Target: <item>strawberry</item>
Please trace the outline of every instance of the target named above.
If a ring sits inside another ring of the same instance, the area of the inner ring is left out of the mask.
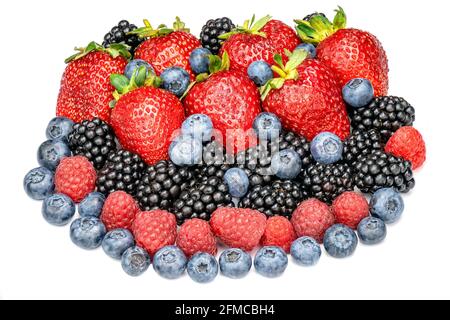
[[[109,104],[113,97],[114,88],[110,83],[110,75],[116,73],[123,73],[125,69],[130,54],[125,46],[114,44],[109,48],[104,48],[92,41],[86,48],[76,49],[80,52],[67,59],[68,66],[66,68],[62,78],[60,91],[57,103],[56,114],[62,116],[69,118],[75,122],[80,122],[84,120],[91,120],[97,117],[109,123],[110,118],[110,111]]]
[[[223,44],[221,50],[222,55],[225,51],[229,54],[231,63],[231,69],[241,70],[246,72],[249,65],[253,62],[263,60],[273,65],[273,56],[277,53],[284,55],[284,49],[292,51],[301,43],[294,30],[282,22],[277,20],[271,20],[271,16],[266,16],[255,22],[253,17],[251,21],[245,21],[243,27],[238,27],[231,32],[220,36],[221,39],[227,39]]]
[[[154,30],[146,19],[144,22],[146,26],[131,32],[142,37],[149,37],[149,39],[143,42],[135,51],[135,59],[141,59],[146,61],[152,65],[157,75],[160,75],[167,67],[177,66],[182,68],[189,72],[192,80],[194,80],[195,76],[190,67],[189,58],[194,49],[201,47],[200,41],[185,28],[185,24],[177,17],[172,30],[163,25]]]
[[[301,39],[305,42],[314,44],[318,44],[317,51],[317,59],[329,67],[336,74],[341,88],[349,81],[355,78],[365,78],[371,81],[374,87],[376,96],[385,96],[388,92],[388,59],[380,41],[373,35],[367,32],[356,29],[346,29],[346,14],[340,6],[332,24],[326,17],[319,15],[312,17],[310,21],[296,20],[297,26],[297,31]]]
[[[316,60],[306,59],[307,53],[302,50],[295,50],[292,54],[289,61],[284,65],[280,55],[275,56],[276,65],[271,68],[281,77],[273,79],[261,89],[264,110],[276,114],[287,129],[312,140],[318,134],[325,131],[334,133],[344,140],[350,133],[350,125],[345,104],[342,98],[341,91],[333,74],[325,65]]]

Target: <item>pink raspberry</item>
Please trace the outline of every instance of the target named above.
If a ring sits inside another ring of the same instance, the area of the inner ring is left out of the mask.
[[[290,252],[292,242],[296,240],[296,234],[293,226],[290,221],[286,218],[281,216],[277,216],[268,218],[265,231],[260,243],[264,246],[277,246],[282,248],[286,253]]]
[[[186,256],[190,257],[199,252],[208,253],[212,255],[217,255],[217,246],[216,239],[213,234],[209,225],[206,221],[199,219],[192,219],[186,221],[181,227],[178,234],[177,241],[177,245],[186,255]]]
[[[335,199],[332,206],[333,213],[336,219],[337,223],[343,224],[353,229],[356,229],[361,221],[365,218],[369,216],[369,207],[368,203],[366,199],[362,194],[354,192],[345,192]]]

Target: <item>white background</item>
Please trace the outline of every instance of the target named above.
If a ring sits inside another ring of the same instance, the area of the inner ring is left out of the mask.
[[[449,72],[448,1],[362,1],[338,0],[347,12],[349,25],[371,31],[382,41],[390,59],[391,94],[403,96],[416,107],[417,115],[416,127],[424,134],[428,148],[428,161],[423,169],[416,174],[417,187],[406,199],[406,211],[400,223],[388,228],[388,238],[383,244],[375,247],[359,246],[354,257],[344,260],[337,260],[324,256],[317,267],[307,269],[291,264],[283,277],[270,281],[253,273],[243,280],[234,281],[221,277],[209,285],[196,285],[187,276],[173,282],[157,277],[152,269],[142,277],[135,279],[126,276],[118,263],[107,258],[101,249],[93,252],[82,251],[71,243],[67,229],[49,226],[40,215],[40,203],[28,199],[22,190],[22,179],[27,171],[37,166],[35,157],[38,145],[45,140],[45,127],[54,114],[60,78],[64,68],[64,58],[70,55],[75,45],[84,45],[93,40],[101,41],[105,32],[123,17],[137,23],[148,17],[154,24],[169,23],[179,14],[197,36],[207,18],[229,16],[238,24],[255,13],[258,17],[268,13],[291,24],[292,18],[300,18],[313,11],[323,11],[330,16],[338,1],[268,1],[230,0],[224,1],[115,1],[30,1],[16,0],[3,3],[1,11],[0,70],[1,167],[0,180],[0,298],[27,298],[216,299],[235,298],[239,299],[418,298],[450,298],[450,273],[449,240],[450,230],[448,149],[449,145]]]

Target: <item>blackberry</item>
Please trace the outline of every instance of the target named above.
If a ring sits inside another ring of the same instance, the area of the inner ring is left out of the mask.
[[[79,123],[74,124],[71,132],[68,137],[69,147],[74,154],[84,156],[89,159],[97,170],[103,167],[109,154],[117,150],[117,145],[115,139],[116,138],[112,128],[105,122],[97,118],[96,118],[91,121],[86,120]]]
[[[219,36],[225,33],[229,32],[235,28],[235,26],[229,18],[224,17],[220,18],[214,20],[212,19],[208,21],[203,27],[200,35],[200,39],[203,47],[209,49],[211,53],[216,55],[220,52],[221,44],[222,40],[219,39]]]
[[[171,210],[174,202],[180,195],[182,191],[186,189],[193,177],[192,171],[188,168],[180,168],[170,161],[163,160],[152,166],[147,167],[138,185],[135,198],[143,211],[148,211],[156,209]]]
[[[367,156],[375,150],[382,150],[381,135],[377,130],[371,130],[369,131],[357,131],[353,132],[351,136],[344,142],[343,160],[351,166],[354,166],[356,161],[363,156]]]
[[[310,14],[303,18],[304,21],[310,21],[312,17],[313,18],[315,16],[321,16],[325,18],[327,18],[325,14],[323,13],[316,12],[311,14]]]
[[[362,108],[351,110],[350,114],[352,126],[354,130],[368,131],[372,129],[378,130],[381,134],[382,142],[386,143],[395,131],[404,126],[412,126],[415,120],[415,110],[407,101],[402,98],[390,96],[384,97],[377,97],[368,105]]]
[[[308,167],[304,172],[302,177],[304,190],[311,197],[316,198],[326,203],[331,204],[333,200],[346,191],[350,191],[354,189],[354,184],[353,173],[351,167],[345,163],[339,162],[331,165],[315,164]]]
[[[131,195],[134,196],[140,180],[145,169],[145,164],[139,156],[128,151],[120,150],[109,155],[105,165],[98,173],[97,184],[98,191],[106,195],[106,196],[113,192],[121,190],[126,192]]]
[[[140,39],[138,35],[129,35],[128,33],[137,29],[137,26],[134,25],[125,20],[121,20],[116,27],[115,25],[104,37],[103,47],[108,47],[112,44],[117,43],[123,43],[129,45],[131,48],[130,52],[134,52],[137,47],[142,43],[143,39]]]
[[[306,198],[306,194],[302,190],[300,184],[294,181],[286,180],[285,181],[277,180],[266,186],[258,185],[252,188],[249,192],[239,203],[239,207],[244,208],[248,208],[260,211],[269,217],[280,215],[289,218],[301,202]]]
[[[357,187],[364,193],[373,193],[382,188],[394,188],[403,193],[406,193],[413,189],[415,185],[411,163],[407,161],[385,153],[381,150],[377,150],[368,155],[361,158],[355,165],[355,182]]]

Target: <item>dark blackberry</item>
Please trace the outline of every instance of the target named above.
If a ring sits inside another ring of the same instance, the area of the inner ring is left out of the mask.
[[[384,97],[376,97],[369,105],[362,108],[351,110],[350,114],[352,126],[354,130],[368,131],[372,129],[378,130],[381,134],[382,142],[386,143],[395,131],[404,126],[412,126],[415,120],[415,110],[407,101],[402,98],[390,96]]]
[[[115,135],[112,128],[105,122],[97,118],[96,118],[91,121],[86,120],[79,123],[74,124],[72,132],[69,134],[68,139],[69,146],[72,152],[76,155],[82,155],[89,159],[93,164],[96,169],[101,169],[104,165],[109,154],[117,150],[117,145],[115,139]]]
[[[113,192],[121,190],[126,192],[129,194],[134,196],[140,180],[145,169],[145,164],[139,156],[128,151],[120,150],[109,155],[105,165],[98,173],[97,184],[98,191],[106,195],[106,196]]]
[[[345,163],[340,163],[342,162],[329,165],[314,164],[306,168],[301,178],[303,182],[303,186],[306,193],[311,197],[316,198],[326,203],[331,204],[333,200],[346,191],[350,191],[354,189],[354,184],[353,173],[351,167]]]
[[[137,187],[136,195],[135,197],[143,211],[148,211],[156,209],[171,210],[173,206],[173,202],[180,196],[181,192],[187,188],[193,177],[192,171],[188,168],[182,168],[178,167],[170,161],[163,160],[152,166],[147,167]]]
[[[224,17],[213,20],[209,20],[203,27],[200,35],[200,39],[203,47],[209,49],[211,53],[217,55],[219,52],[223,41],[219,39],[219,36],[225,33],[229,32],[235,28],[235,26],[229,18]]]
[[[385,153],[381,150],[377,150],[368,155],[361,158],[355,165],[355,182],[357,187],[364,193],[373,193],[382,188],[394,188],[403,193],[406,193],[413,189],[415,185],[411,163],[400,158]]]
[[[344,143],[343,160],[351,166],[354,166],[356,161],[363,156],[367,156],[375,150],[382,150],[381,135],[377,130],[371,130],[369,131],[355,131]]]
[[[127,20],[121,20],[116,27],[115,25],[104,37],[103,47],[108,47],[112,44],[117,43],[123,43],[129,45],[131,48],[130,52],[134,52],[137,47],[142,43],[143,39],[141,39],[136,35],[129,35],[128,33],[137,29],[137,28],[134,24],[130,24]]]
[[[312,17],[313,18],[315,16],[321,16],[325,18],[326,18],[326,15],[323,13],[316,12],[311,14],[310,14],[303,18],[304,21],[310,21]]]
[[[248,208],[260,211],[269,217],[280,215],[289,218],[301,202],[305,199],[306,195],[302,190],[300,184],[296,182],[287,180],[283,181],[277,180],[266,186],[259,185],[252,188],[249,192],[239,203],[239,207],[244,208]]]

